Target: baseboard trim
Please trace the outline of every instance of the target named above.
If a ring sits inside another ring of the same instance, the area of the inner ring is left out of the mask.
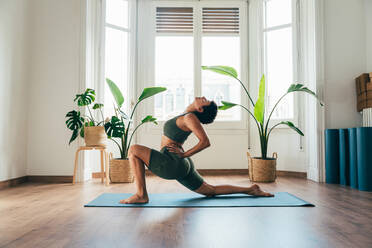
[[[287,171],[283,171],[279,170],[278,172],[277,170],[277,176],[284,177],[293,177],[306,179],[307,177],[307,173],[305,172],[301,172]]]
[[[72,183],[73,176],[49,176],[34,175],[30,176],[25,176],[17,178],[6,180],[4,181],[0,181],[0,190],[3,189],[16,186],[26,182],[49,183]],[[248,169],[198,169],[198,172],[202,175],[206,176],[213,175],[242,175],[244,174],[248,176]],[[278,169],[277,174],[280,177],[291,177],[302,178],[307,179],[307,172],[282,171]],[[101,172],[92,172],[92,178],[101,178]],[[152,172],[146,169],[146,176],[154,175]]]
[[[21,177],[15,178],[3,181],[0,181],[0,190],[3,189],[16,186],[28,181],[28,177],[27,176],[23,176]]]
[[[248,175],[248,170],[246,169],[197,169],[198,172],[202,175],[208,176],[211,175]]]
[[[28,181],[30,182],[47,183],[72,183],[73,177],[74,176],[47,176],[35,175],[31,175],[33,176],[28,176]]]
[[[196,170],[203,176],[217,175],[223,176],[221,175],[247,175],[248,177],[248,169],[200,169]],[[306,172],[302,172],[286,171],[278,170],[277,172],[277,176],[282,177],[291,177],[302,178],[306,179],[307,178],[307,174]],[[146,169],[146,174],[147,176],[152,175],[154,175],[151,171],[147,170]],[[100,178],[100,177],[101,176],[97,177]]]

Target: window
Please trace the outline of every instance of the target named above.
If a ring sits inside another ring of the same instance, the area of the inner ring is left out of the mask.
[[[155,81],[157,85],[165,86],[168,90],[163,94],[155,96],[155,116],[161,120],[163,120],[183,111],[188,104],[193,101],[194,95],[194,49],[193,26],[193,8],[177,7],[156,7],[156,26],[155,49]]]
[[[227,65],[236,68],[240,76],[243,55],[241,49],[243,37],[241,32],[244,22],[241,15],[242,1],[238,5],[236,0],[228,6],[224,5],[207,3],[207,1],[195,2],[188,2],[183,5],[179,1],[176,5],[164,4],[159,3],[155,8],[155,84],[167,87],[166,93],[155,96],[154,113],[159,120],[165,120],[182,112],[194,100],[194,96],[202,95],[220,105],[222,100],[238,103],[241,103],[241,86],[231,78],[207,71],[201,71],[201,65]],[[234,108],[229,111],[221,111],[217,117],[216,121],[242,121],[241,108]]]
[[[294,76],[295,74],[293,56],[295,53],[294,49],[295,45],[294,33],[293,8],[295,0],[265,0],[264,5],[264,28],[265,52],[264,50],[265,71],[267,83],[267,110],[270,113],[278,99],[283,95],[288,88],[290,84],[294,83]],[[283,99],[274,112],[271,119],[294,119],[294,97],[292,93]]]
[[[203,8],[202,19],[203,28],[202,37],[202,65],[226,65],[234,67],[238,71],[238,75],[240,75],[241,54],[240,50],[239,19],[239,8]],[[202,71],[202,95],[209,99],[213,99],[218,105],[222,105],[221,102],[223,100],[231,102],[240,103],[241,101],[240,93],[241,86],[234,80],[209,71]],[[240,120],[240,108],[234,108],[229,111],[222,111],[220,112],[217,120],[224,120],[235,121]]]
[[[128,108],[128,103],[127,99],[129,99],[128,90],[130,75],[129,60],[131,55],[129,50],[130,34],[129,2],[126,0],[105,0],[105,29],[104,27],[105,34],[105,78],[109,78],[115,82],[123,93],[126,100],[124,108]],[[106,107],[105,110],[105,115],[114,115],[112,105],[114,100],[110,91],[106,83],[105,84],[105,99],[104,103]]]

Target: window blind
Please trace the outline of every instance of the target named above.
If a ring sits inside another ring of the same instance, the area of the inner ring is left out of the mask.
[[[159,33],[193,33],[193,7],[156,7],[156,32]]]
[[[202,17],[203,33],[230,33],[239,34],[239,8],[203,8],[202,13]]]

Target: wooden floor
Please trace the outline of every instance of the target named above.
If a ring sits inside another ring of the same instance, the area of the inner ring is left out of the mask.
[[[88,202],[103,192],[119,192],[128,193],[134,191],[134,184],[115,184],[105,187],[97,180],[78,185],[64,184],[43,184],[29,183],[0,191],[0,247],[150,247],[185,247],[189,248],[210,247],[286,247],[306,248],[330,247],[365,248],[372,247],[372,193],[363,192],[336,185],[318,184],[304,179],[280,177],[275,184],[261,184],[264,189],[274,192],[287,191],[316,205],[316,207],[257,207],[233,208],[84,208],[83,204]],[[148,179],[148,193],[175,192],[189,192],[175,181],[165,181],[151,175]],[[246,175],[231,175],[229,176],[205,176],[206,181],[218,184],[227,183],[243,185],[251,185]]]

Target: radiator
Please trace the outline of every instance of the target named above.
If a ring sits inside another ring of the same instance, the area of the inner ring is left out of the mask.
[[[372,108],[366,108],[364,109],[363,109],[362,113],[363,123],[363,127],[372,127]]]

